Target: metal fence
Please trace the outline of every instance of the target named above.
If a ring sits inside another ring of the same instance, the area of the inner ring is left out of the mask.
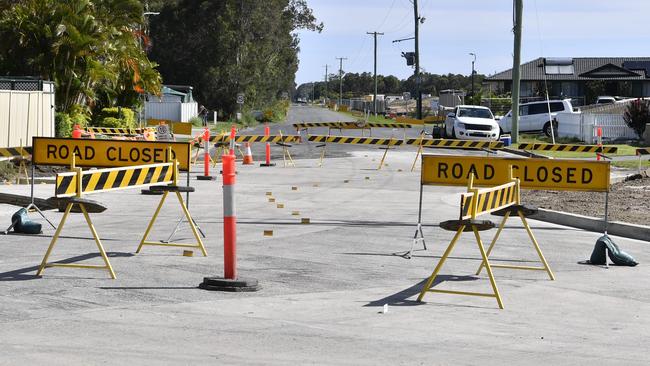
[[[29,79],[0,78],[0,147],[16,147],[20,145],[27,146],[31,144],[32,137],[37,136],[53,137],[55,133],[55,106],[54,83],[48,81]]]
[[[352,110],[360,111],[365,112],[369,111],[374,112],[374,105],[373,101],[367,101],[364,99],[342,99],[341,104],[348,106]],[[384,100],[377,100],[377,114],[384,114],[386,109]]]
[[[564,137],[576,138],[587,143],[597,143],[597,129],[602,127],[603,136],[603,140],[607,141],[622,140],[632,140],[640,138],[631,128],[626,125],[622,115],[618,114],[558,113],[556,117],[558,121],[558,136]]]

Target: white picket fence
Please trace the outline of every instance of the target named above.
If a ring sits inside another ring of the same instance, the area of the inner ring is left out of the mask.
[[[635,131],[626,125],[622,115],[618,114],[600,114],[578,113],[558,113],[556,117],[558,121],[558,136],[563,137],[577,138],[586,143],[597,143],[597,138],[596,136],[598,127],[602,128],[604,142],[619,139],[639,139]]]

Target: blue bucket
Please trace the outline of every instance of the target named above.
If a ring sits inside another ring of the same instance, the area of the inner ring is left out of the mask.
[[[500,140],[506,147],[511,145],[511,136],[509,135],[504,135],[500,137]]]

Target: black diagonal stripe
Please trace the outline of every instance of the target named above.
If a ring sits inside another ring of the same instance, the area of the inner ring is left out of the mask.
[[[93,174],[82,175],[82,192],[85,192],[91,179]]]
[[[482,143],[478,142],[471,142],[469,145],[469,147],[479,147],[477,146],[482,145]]]
[[[575,152],[580,150],[580,146],[576,145],[572,146],[568,146],[568,150],[572,152]],[[561,146],[560,148],[562,148]]]
[[[110,173],[111,172],[102,172],[100,175],[100,176],[96,185],[95,190],[102,190],[106,189],[105,184],[106,186],[106,182]]]
[[[492,210],[493,209],[496,207],[497,207],[497,199],[499,191],[494,191],[493,194],[490,206]]]
[[[143,173],[146,174],[144,179],[143,184],[147,184],[151,183],[152,177],[155,170],[155,168],[143,168]]]
[[[332,142],[337,143],[339,143],[342,139],[342,137],[334,137],[336,138],[332,139]]]
[[[141,173],[142,173],[142,169],[134,169],[131,178],[128,183],[128,186],[132,186],[135,185],[138,180]]]
[[[481,211],[483,212],[487,211],[489,206],[488,205],[491,198],[491,194],[494,192],[489,191],[484,194],[485,196],[483,204],[482,209]]]
[[[507,188],[506,190],[502,190],[501,193],[502,193],[500,198],[499,201],[499,206],[503,206],[504,205],[506,201],[505,202],[507,195]]]
[[[125,175],[126,171],[124,170],[119,170],[114,181],[112,187],[106,187],[109,188],[116,188],[120,187]]]
[[[367,140],[369,144],[374,144],[372,145],[380,144],[381,139],[377,138],[372,138]]]
[[[24,148],[27,153],[29,154],[33,154],[33,148],[31,147],[26,147]]]
[[[166,165],[167,166],[162,166],[162,168],[159,176],[158,181],[163,181],[165,178],[170,167]]]
[[[76,175],[74,176],[67,176],[63,177],[60,183],[61,184],[56,187],[56,194],[63,194],[67,191],[69,187],[72,182],[73,177],[77,176]]]

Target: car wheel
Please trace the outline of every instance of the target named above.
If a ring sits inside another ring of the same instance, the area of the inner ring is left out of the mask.
[[[544,135],[545,134],[547,137],[551,137],[552,132],[554,132],[555,136],[559,135],[558,134],[557,129],[558,125],[557,121],[553,121],[553,131],[551,129],[551,122],[546,122],[546,123],[543,128]]]
[[[456,137],[455,127],[452,127],[451,136],[452,139],[458,139],[457,135]]]

